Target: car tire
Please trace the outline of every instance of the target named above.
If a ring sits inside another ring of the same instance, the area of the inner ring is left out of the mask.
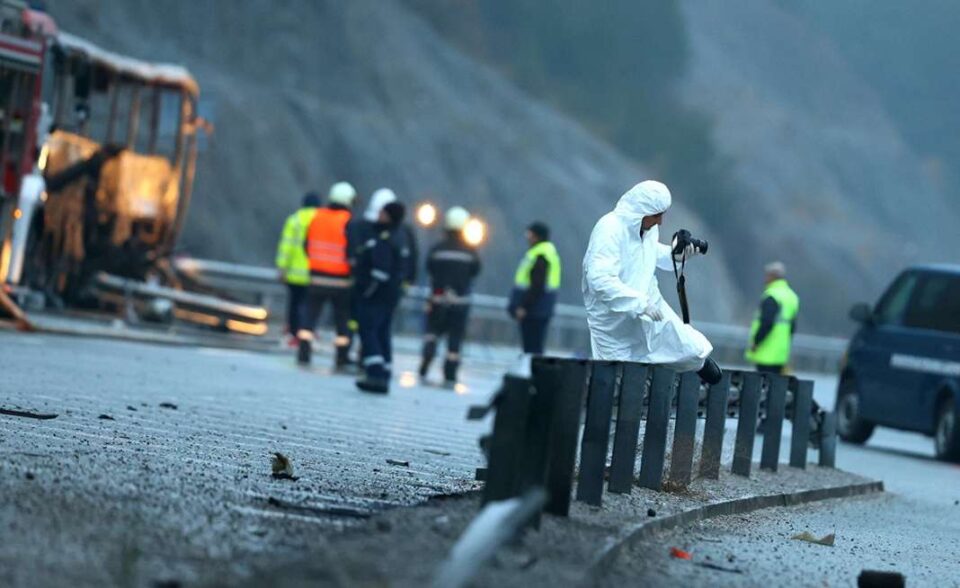
[[[934,433],[934,440],[936,457],[941,460],[955,462],[960,462],[960,430],[955,403],[948,397],[938,404]]]
[[[841,381],[836,402],[837,430],[839,437],[846,442],[857,444],[864,444],[871,436],[875,427],[874,423],[864,420],[860,415],[859,405],[860,397],[853,379],[845,376]]]

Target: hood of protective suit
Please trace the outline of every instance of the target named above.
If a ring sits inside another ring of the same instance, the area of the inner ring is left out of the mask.
[[[397,201],[397,197],[392,190],[386,188],[382,188],[377,190],[372,194],[371,199],[364,213],[364,219],[370,222],[377,222],[379,216],[382,209],[388,204]]]
[[[630,227],[635,228],[640,226],[644,217],[662,213],[669,209],[672,200],[670,190],[662,183],[651,179],[637,184],[622,196],[615,207],[614,213]]]

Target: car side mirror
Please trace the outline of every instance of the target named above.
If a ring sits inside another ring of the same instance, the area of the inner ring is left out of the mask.
[[[849,317],[854,321],[865,325],[874,323],[874,314],[870,305],[866,303],[858,303],[852,307],[849,313]]]

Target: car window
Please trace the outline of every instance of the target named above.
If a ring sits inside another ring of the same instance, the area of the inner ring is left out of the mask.
[[[960,277],[941,274],[930,274],[922,279],[917,286],[915,295],[904,317],[903,323],[905,326],[960,334]]]
[[[902,325],[904,315],[917,281],[917,274],[913,273],[901,275],[884,295],[878,304],[875,313],[877,323],[883,325]]]

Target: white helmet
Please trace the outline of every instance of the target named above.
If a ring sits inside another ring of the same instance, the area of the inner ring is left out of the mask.
[[[356,191],[350,183],[346,182],[339,182],[332,185],[328,195],[328,199],[331,204],[336,204],[348,207],[351,207],[357,195]]]
[[[390,188],[382,188],[375,191],[371,197],[364,215],[365,220],[372,222],[376,222],[383,207],[390,203],[397,201],[397,196]]]
[[[451,208],[446,212],[444,225],[447,230],[454,231],[462,230],[466,225],[470,219],[470,215],[468,211],[462,207],[456,206]]]

